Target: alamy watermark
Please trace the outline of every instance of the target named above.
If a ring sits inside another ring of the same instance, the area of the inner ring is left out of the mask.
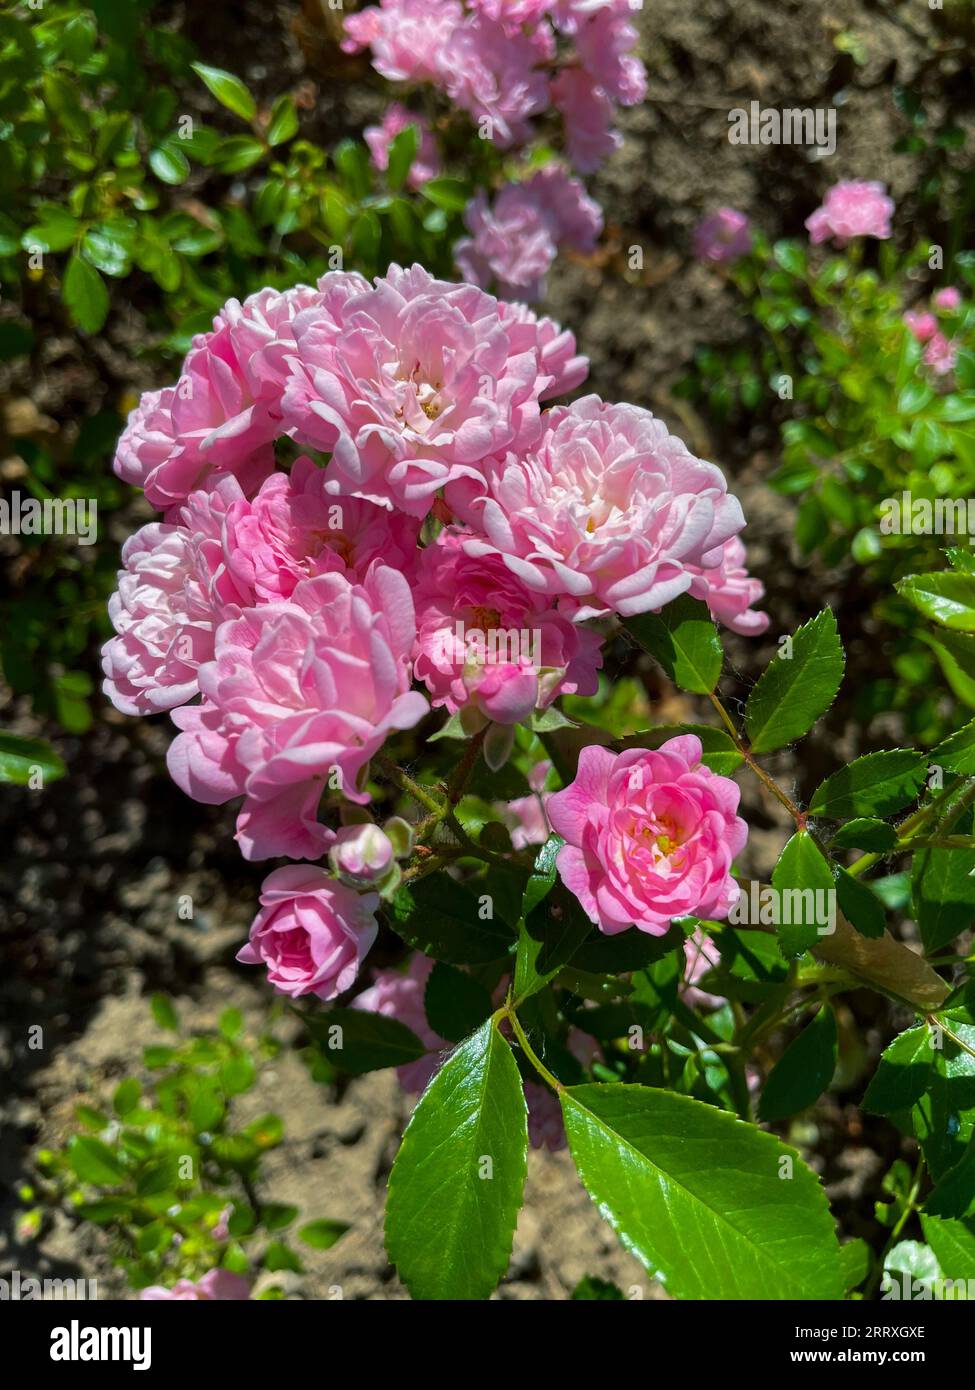
[[[462,620],[457,620],[453,629],[443,628],[435,635],[433,658],[438,663],[457,663],[459,653],[463,653],[465,665],[529,665],[537,671],[542,665],[542,634],[540,628],[466,627]]]
[[[0,1276],[0,1301],[97,1301],[97,1279],[71,1279],[39,1278],[31,1276],[23,1276],[19,1269],[14,1269],[8,1275]]]
[[[836,147],[836,110],[832,108],[763,108],[757,100],[751,100],[748,109],[737,107],[728,112],[729,129],[728,138],[731,144],[766,145],[803,145],[815,147],[827,156],[834,154]]]
[[[737,926],[749,926],[816,925],[819,936],[831,935],[836,931],[837,909],[835,889],[809,888],[780,889],[752,880],[747,888],[743,888],[738,900],[730,909],[727,920]]]
[[[46,498],[42,500],[14,491],[9,498],[0,498],[0,535],[74,535],[80,545],[92,545],[97,538],[97,499],[73,498]]]
[[[930,535],[975,536],[975,498],[934,498],[916,497],[909,491],[903,491],[899,497],[884,498],[880,504],[879,532],[883,535]]]

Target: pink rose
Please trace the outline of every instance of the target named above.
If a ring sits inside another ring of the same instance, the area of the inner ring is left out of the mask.
[[[666,741],[659,750],[632,749],[616,755],[600,745],[583,748],[574,782],[548,798],[547,811],[554,830],[566,839],[557,859],[558,873],[592,920],[606,934],[617,934],[632,925],[653,935],[664,935],[673,919],[693,914],[706,918],[724,918],[740,894],[729,869],[747,840],[747,826],[736,814],[740,790],[732,780],[716,775],[701,764],[701,741],[692,735],[682,735]]]
[[[376,562],[360,586],[335,572],[302,581],[288,600],[251,609],[217,629],[214,658],[198,672],[203,703],[176,709],[171,717],[182,731],[169,748],[168,766],[175,781],[190,797],[211,805],[244,796],[237,822],[237,840],[249,860],[284,855],[295,858],[317,858],[329,847],[335,835],[317,820],[318,804],[328,782],[354,803],[369,801],[357,781],[392,729],[412,728],[428,709],[424,696],[410,690],[410,654],[417,634],[409,584],[400,573]]]
[[[923,363],[933,370],[936,375],[945,375],[954,368],[957,356],[956,346],[939,329],[929,340],[923,354]]]
[[[583,173],[592,173],[622,145],[622,137],[613,127],[615,108],[608,95],[595,81],[590,74],[579,68],[567,67],[562,69],[552,81],[550,91],[552,104],[563,118],[567,155],[572,166]]]
[[[371,47],[373,65],[381,75],[392,81],[440,80],[445,58],[450,51],[456,31],[463,19],[462,7],[454,0],[381,0],[381,6],[371,6],[345,17],[342,50],[352,53]]]
[[[953,312],[961,306],[961,293],[956,287],[948,286],[937,291],[933,297],[933,303],[938,310],[949,312]]]
[[[321,280],[322,303],[295,321],[296,346],[283,402],[286,427],[298,441],[331,453],[325,489],[331,494],[356,496],[421,518],[429,512],[436,494],[450,479],[479,476],[479,461],[506,448],[522,447],[538,433],[539,394],[548,384],[534,350],[515,353],[496,299],[471,286],[435,280],[420,265],[404,270],[395,265],[373,285],[354,273],[333,272]]]
[[[699,223],[694,232],[694,253],[697,259],[717,264],[732,262],[748,254],[752,245],[751,221],[745,213],[729,207],[720,207],[712,214]]]
[[[217,1268],[209,1271],[196,1282],[184,1278],[179,1280],[171,1287],[159,1285],[146,1287],[140,1291],[139,1298],[146,1301],[240,1301],[250,1299],[250,1287],[246,1279],[227,1270]]]
[[[445,706],[451,714],[470,702],[489,720],[511,725],[525,720],[534,708],[545,709],[560,693],[594,694],[598,686],[597,670],[601,664],[599,635],[574,625],[542,596],[522,583],[499,555],[469,556],[465,550],[468,534],[447,528],[421,555],[420,576],[415,591],[418,635],[414,666],[415,677],[425,683],[436,707]]]
[[[915,339],[922,344],[928,342],[938,331],[938,324],[935,315],[928,311],[907,311],[904,315],[904,322]]]
[[[538,316],[523,303],[499,302],[499,314],[509,336],[510,351],[515,355],[530,351],[536,355],[541,374],[546,377],[546,383],[539,388],[539,400],[544,401],[568,393],[583,382],[588,375],[589,365],[588,357],[576,353],[576,340],[573,334],[548,317]]]
[[[749,574],[746,565],[746,549],[739,536],[733,536],[722,546],[718,565],[708,569],[695,570],[689,592],[693,597],[703,599],[707,604],[714,618],[739,635],[757,637],[769,627],[769,614],[753,610],[752,606],[764,597],[764,587],[760,581]]]
[[[311,994],[324,1001],[332,1000],[352,986],[379,929],[374,915],[380,900],[375,893],[360,894],[331,877],[320,867],[309,865],[289,865],[272,872],[263,883],[260,898],[262,906],[250,929],[249,940],[236,956],[244,964],[265,964],[269,981],[279,993],[294,997]]]
[[[866,236],[887,240],[891,234],[890,219],[894,211],[894,203],[886,194],[885,186],[882,182],[864,181],[847,181],[838,183],[829,189],[822,205],[807,218],[805,223],[813,243],[818,244],[832,237],[840,247],[852,238]]]
[[[425,119],[399,103],[393,103],[385,112],[381,125],[365,127],[363,135],[377,169],[385,171],[389,166],[389,147],[395,137],[412,124],[417,129],[418,147],[406,181],[408,187],[415,190],[441,173],[439,156],[433,132]]]
[[[397,1077],[404,1090],[418,1094],[424,1090],[438,1070],[442,1059],[441,1052],[451,1045],[432,1030],[427,1021],[424,1004],[426,986],[434,964],[433,960],[416,951],[412,956],[406,973],[393,969],[375,971],[372,985],[357,996],[351,1003],[351,1007],[396,1019],[414,1032],[431,1052],[427,1055],[397,1068]]]
[[[624,616],[658,609],[689,589],[699,569],[720,565],[723,544],[743,526],[744,518],[719,469],[694,457],[650,412],[631,405],[610,405],[591,395],[545,413],[543,435],[532,449],[483,462],[481,483],[465,479],[447,489],[447,503],[479,536],[464,543],[473,558],[499,553],[513,573],[529,587],[553,596],[566,596],[576,607],[576,621],[613,611]]]

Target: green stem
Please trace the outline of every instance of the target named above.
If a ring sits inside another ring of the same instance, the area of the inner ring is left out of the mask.
[[[563,1085],[544,1065],[536,1055],[529,1042],[515,1011],[511,1004],[507,1003],[498,1013],[508,1018],[511,1023],[520,1045],[533,1066],[551,1088],[559,1093],[565,1089]]]

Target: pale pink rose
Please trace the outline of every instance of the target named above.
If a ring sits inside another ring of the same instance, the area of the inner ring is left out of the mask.
[[[394,848],[388,836],[379,826],[369,822],[345,826],[338,830],[328,856],[330,865],[341,878],[356,885],[369,885],[381,880],[388,874],[394,863]]]
[[[752,236],[750,220],[745,213],[730,207],[721,207],[697,225],[694,234],[694,254],[698,259],[716,264],[729,263],[748,254],[752,245]]]
[[[510,832],[513,849],[520,850],[535,845],[542,845],[551,833],[545,807],[548,795],[545,791],[545,783],[552,766],[551,761],[543,760],[534,765],[528,777],[530,795],[497,804],[497,808]]]
[[[767,613],[753,610],[752,606],[764,597],[764,587],[760,581],[749,574],[746,565],[747,559],[745,547],[739,536],[733,536],[721,548],[719,564],[713,568],[696,571],[689,590],[691,595],[706,602],[714,618],[738,634],[745,636],[758,636],[767,629],[770,621]]]
[[[447,504],[482,537],[464,542],[469,556],[498,554],[525,585],[576,604],[575,620],[612,612],[625,616],[658,609],[690,588],[698,569],[718,566],[725,542],[745,525],[739,502],[727,493],[725,478],[715,466],[697,459],[649,411],[630,405],[610,405],[591,395],[545,413],[543,436],[531,450],[484,461],[480,486],[466,479],[448,489]]]
[[[685,959],[683,999],[691,1008],[712,1008],[717,1007],[724,1002],[722,998],[699,988],[697,982],[713,968],[720,963],[720,954],[714,940],[699,929],[685,939],[684,948]]]
[[[261,909],[251,925],[248,943],[236,954],[238,962],[265,965],[269,982],[280,993],[294,998],[311,994],[324,1001],[332,1000],[352,986],[379,930],[375,914],[380,899],[376,893],[360,893],[333,878],[320,866],[294,864],[275,870],[264,881],[260,895]]]
[[[915,339],[922,344],[928,342],[938,331],[938,323],[934,314],[929,311],[906,311],[903,317],[904,322]]]
[[[945,375],[954,368],[957,356],[957,350],[955,344],[947,339],[947,337],[938,330],[929,340],[923,354],[923,362],[938,375]]]
[[[176,387],[145,395],[131,415],[118,446],[114,470],[126,481],[142,487],[150,504],[166,512],[179,504],[218,470],[234,474],[246,495],[251,495],[274,468],[273,439],[281,432],[280,404],[285,352],[291,343],[294,315],[317,300],[319,292],[301,286],[282,292],[265,288],[242,303],[230,299],[215,319],[213,331],[195,337]]]
[[[445,62],[449,57],[456,33],[464,18],[461,6],[454,0],[381,0],[380,6],[372,6],[344,17],[343,51],[354,53],[371,47],[373,67],[383,76],[392,81],[441,81]]]
[[[577,353],[575,336],[550,318],[537,315],[522,303],[500,302],[499,313],[509,336],[510,349],[513,355],[529,351],[536,353],[541,373],[549,377],[549,383],[539,390],[539,400],[544,401],[568,393],[582,383],[588,375],[589,359]]]
[[[525,194],[521,184],[508,184],[499,193],[493,205],[489,205],[485,194],[480,190],[465,209],[464,221],[472,236],[458,240],[454,248],[454,259],[465,280],[484,289],[495,287],[501,298],[535,301],[543,296],[545,278],[558,252],[549,219],[533,198]]]
[[[961,305],[961,293],[956,287],[948,286],[937,291],[933,296],[933,304],[939,310],[949,312],[955,312]]]
[[[229,514],[223,540],[223,561],[241,588],[250,588],[260,602],[289,597],[301,579],[332,571],[342,572],[359,582],[376,559],[410,576],[415,569],[419,521],[354,497],[340,497],[327,493],[327,472],[304,455],[295,461],[289,474],[276,472],[267,479],[252,501]]]
[[[670,739],[657,750],[631,749],[617,755],[601,746],[583,748],[574,782],[548,798],[547,810],[553,829],[567,841],[556,859],[559,875],[594,923],[606,934],[616,934],[632,926],[653,935],[664,935],[673,919],[694,914],[707,919],[725,917],[741,891],[730,874],[732,862],[744,847],[748,835],[746,823],[736,816],[740,792],[735,782],[713,773],[701,763],[701,743],[693,734]]]
[[[118,589],[109,599],[109,615],[118,635],[103,645],[102,663],[106,678],[103,689],[116,708],[127,714],[152,714],[185,703],[198,693],[197,673],[200,665],[212,658],[215,629],[219,623],[253,601],[253,588],[236,580],[223,565],[221,542],[226,515],[238,507],[248,505],[235,478],[215,477],[211,492],[196,491],[176,513],[177,523],[150,522],[127,540],[122,551],[123,570],[119,572]]]
[[[328,782],[359,804],[369,801],[358,780],[391,731],[413,727],[428,709],[424,696],[410,690],[410,656],[417,632],[408,581],[397,572],[376,562],[361,585],[354,585],[342,574],[330,573],[300,582],[290,599],[254,608],[222,624],[216,633],[215,658],[198,672],[203,702],[172,711],[180,733],[169,748],[168,769],[179,787],[196,800],[217,805],[241,795],[245,800],[237,820],[237,839],[248,860],[272,857],[317,858],[330,846],[335,834],[317,820],[318,805]]]
[[[413,1031],[430,1051],[427,1055],[397,1068],[397,1078],[405,1091],[417,1094],[423,1091],[438,1070],[443,1059],[442,1052],[451,1045],[433,1030],[427,1021],[424,1003],[425,991],[434,961],[416,951],[412,956],[406,973],[393,969],[380,970],[374,973],[372,985],[353,999],[350,1006],[396,1019]]]
[[[212,1269],[195,1282],[185,1278],[178,1280],[171,1288],[159,1285],[146,1287],[140,1291],[139,1299],[147,1301],[240,1301],[250,1299],[250,1287],[246,1279],[225,1269]]]
[[[572,165],[582,173],[592,173],[622,145],[622,137],[613,127],[615,108],[609,97],[587,72],[577,67],[564,67],[553,80],[550,89],[551,103],[563,118],[567,155]]]
[[[643,63],[631,53],[638,40],[637,31],[630,22],[626,5],[598,9],[579,27],[575,37],[575,43],[581,64],[611,99],[623,106],[633,106],[643,101],[646,93],[646,73]]]
[[[295,320],[296,346],[284,395],[285,424],[298,441],[331,453],[325,489],[337,495],[352,495],[420,517],[427,515],[437,491],[453,478],[480,475],[476,466],[485,456],[527,444],[538,433],[539,393],[548,386],[535,351],[514,351],[496,299],[473,287],[436,280],[417,264],[406,271],[395,265],[372,285],[356,274],[333,272],[321,280],[322,304]]]
[[[442,172],[434,134],[425,118],[411,111],[400,103],[393,103],[386,111],[380,125],[366,127],[363,136],[377,168],[384,171],[389,167],[389,147],[395,137],[412,124],[417,129],[418,147],[406,181],[406,186],[415,190]]]
[[[468,0],[471,9],[505,25],[507,31],[514,32],[523,26],[535,24],[546,17],[552,0]]]
[[[891,234],[890,219],[894,211],[894,202],[887,196],[885,184],[873,181],[845,181],[836,184],[828,190],[823,203],[805,221],[812,243],[818,244],[832,237],[840,247],[852,238],[866,236],[887,240]]]
[[[526,586],[507,566],[500,555],[489,554],[473,558],[466,553],[467,533],[446,529],[421,554],[419,579],[414,592],[418,632],[413,675],[426,684],[436,707],[445,706],[451,714],[470,702],[489,720],[508,725],[524,721],[534,708],[545,709],[560,693],[594,694],[598,687],[597,670],[601,664],[600,637],[559,614],[544,596]]]
[[[548,217],[557,245],[586,253],[593,250],[603,229],[603,217],[601,208],[586,192],[582,183],[567,173],[559,164],[551,162],[518,185],[526,195],[532,198]]]
[[[480,13],[469,17],[452,35],[449,51],[445,52],[442,83],[451,101],[471,116],[492,142],[503,148],[526,143],[532,136],[531,118],[545,110],[548,104],[548,80],[540,65],[554,57],[554,44],[550,32],[541,27],[510,32],[504,23],[495,21]]]

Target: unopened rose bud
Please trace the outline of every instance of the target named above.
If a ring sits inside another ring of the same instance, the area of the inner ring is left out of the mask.
[[[397,859],[404,859],[409,857],[413,849],[414,838],[412,826],[402,817],[395,816],[388,819],[385,823],[383,829],[393,847],[393,851]]]
[[[390,838],[380,827],[372,823],[342,827],[337,833],[336,839],[329,852],[329,861],[334,871],[346,881],[356,884],[373,884],[386,876],[394,861],[394,846]]]

